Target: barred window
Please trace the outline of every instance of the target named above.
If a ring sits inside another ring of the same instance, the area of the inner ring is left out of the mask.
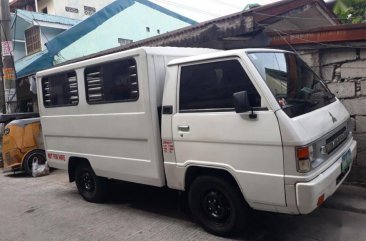
[[[65,9],[66,12],[77,13],[79,13],[79,10],[76,8],[66,6]]]
[[[86,68],[84,74],[85,78],[86,94],[87,101],[89,104],[108,103],[114,102],[135,101],[138,99],[139,95],[138,87],[137,68],[135,59],[127,59],[107,63]]]
[[[96,8],[88,6],[84,6],[84,14],[87,15],[92,15],[96,12]]]
[[[122,47],[122,45],[126,45],[133,42],[132,40],[128,39],[118,38],[118,42]]]
[[[67,72],[63,73],[49,76],[42,78],[42,83],[43,101],[45,107],[58,107],[63,106],[78,105],[79,101],[77,81],[76,72]]]
[[[34,26],[26,30],[25,31],[25,36],[27,52],[28,55],[41,51],[41,45],[40,30],[39,26]]]

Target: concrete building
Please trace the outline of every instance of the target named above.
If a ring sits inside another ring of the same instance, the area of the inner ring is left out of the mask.
[[[83,20],[92,15],[115,0],[66,0],[62,1],[58,0],[13,0],[10,4],[11,9],[15,12],[15,9],[22,9],[30,11],[39,12],[48,14]]]
[[[15,62],[23,58],[23,57],[31,55],[46,49],[45,43],[51,40],[56,36],[66,30],[80,22],[80,20],[56,16],[23,10],[17,9],[13,14],[12,18],[13,18],[11,31],[13,35],[14,47],[13,55]]]
[[[105,50],[127,44],[144,39],[196,24],[196,22],[188,18],[166,9],[147,0],[117,0],[76,26],[64,32],[46,44],[50,54],[54,56],[54,64],[61,63],[73,59],[92,54]]]
[[[33,109],[33,105],[36,101],[35,90],[31,91],[32,82],[33,80],[31,76],[29,79],[25,72],[30,68],[35,61],[44,57],[44,53],[47,52],[45,43],[51,40],[62,32],[79,23],[80,20],[56,16],[35,12],[18,9],[12,15],[12,21],[11,28],[13,43],[13,53],[14,63],[17,75],[16,86],[16,90],[17,94],[12,97],[12,101],[17,103],[16,111],[24,112],[27,111],[37,111],[37,109]],[[36,67],[41,68],[42,64]],[[52,64],[52,59],[48,61]]]

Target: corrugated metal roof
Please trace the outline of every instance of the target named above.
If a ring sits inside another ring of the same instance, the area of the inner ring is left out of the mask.
[[[17,76],[17,78],[20,78],[34,73],[41,70],[52,67],[53,65],[53,57],[49,54],[47,50],[44,50],[31,55],[27,56],[15,62],[15,68]]]
[[[50,23],[54,23],[66,25],[73,26],[81,22],[81,20],[74,19],[70,18],[53,15],[51,15],[43,13],[26,11],[26,10],[17,9],[15,14],[19,17],[23,18],[25,21],[30,22],[37,21]]]
[[[143,46],[153,46],[202,47],[212,47],[202,44],[209,41],[247,34],[253,34],[259,30],[256,25],[256,23],[264,23],[269,20],[276,19],[278,15],[287,14],[292,10],[297,9],[303,6],[310,5],[320,8],[329,18],[329,20],[335,24],[339,24],[339,22],[335,15],[328,9],[322,0],[283,0],[248,10],[243,11],[204,22],[162,34],[125,45],[119,47],[113,48],[93,54],[65,62],[64,64],[80,61],[100,56]]]

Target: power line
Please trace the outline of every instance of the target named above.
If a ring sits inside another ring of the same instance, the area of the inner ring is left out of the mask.
[[[166,0],[154,0],[154,1],[167,4],[170,5],[183,9],[199,13],[207,15],[214,17],[219,17],[222,16],[211,12],[210,12],[200,9],[192,7],[186,5],[180,4]]]
[[[284,37],[280,34],[280,32],[275,30],[273,31],[277,31],[276,32],[280,37],[281,38],[286,42],[289,47],[290,45],[290,48],[297,54],[295,55],[301,56],[292,45],[288,42],[286,38],[282,38]]]
[[[324,18],[308,17],[303,17],[289,16],[277,15],[262,13],[257,12],[253,11],[253,14],[265,16],[281,18],[288,19],[294,19],[311,20],[324,20]],[[338,18],[330,17],[330,19],[335,20],[347,20],[354,19],[357,17],[342,18]]]
[[[239,8],[240,6],[235,5],[228,3],[226,2],[228,1],[219,0],[215,0],[216,2],[220,2],[220,3],[225,5],[228,6],[235,8]],[[243,6],[242,8],[241,6],[241,10],[244,9],[245,6]]]

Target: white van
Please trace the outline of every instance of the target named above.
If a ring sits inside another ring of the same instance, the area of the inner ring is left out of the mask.
[[[161,187],[166,186],[175,189],[188,192],[189,205],[194,216],[206,230],[219,235],[226,235],[245,228],[248,206],[254,209],[293,214],[306,214],[311,212],[331,196],[347,176],[356,154],[356,144],[352,136],[353,127],[347,110],[308,66],[293,53],[279,50],[265,49],[244,49],[225,51],[205,49],[161,47],[145,47],[94,58],[38,72],[38,99],[47,158],[52,167],[68,170],[70,181],[75,181],[80,194],[88,201],[99,202],[103,200],[108,179],[115,179]]]

